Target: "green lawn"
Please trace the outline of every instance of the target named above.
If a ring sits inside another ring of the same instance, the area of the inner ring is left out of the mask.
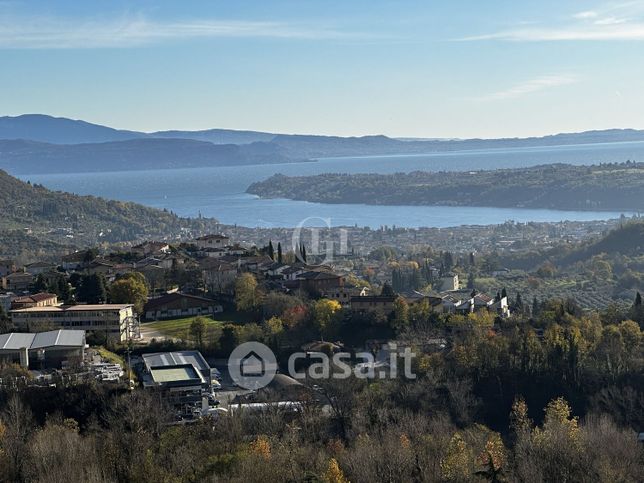
[[[193,339],[190,333],[190,326],[196,317],[185,318],[157,321],[149,323],[144,323],[143,327],[157,331],[169,337],[187,340]],[[241,324],[253,321],[252,317],[242,313],[236,312],[225,312],[214,315],[214,317],[205,316],[201,316],[206,322],[206,337],[207,339],[221,330],[221,327],[226,323],[237,323]]]

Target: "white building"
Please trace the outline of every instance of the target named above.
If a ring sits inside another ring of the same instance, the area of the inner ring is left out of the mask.
[[[98,335],[103,335],[113,340],[124,342],[127,338],[127,329],[128,319],[134,317],[133,304],[94,304],[92,305],[85,305],[37,307],[15,310],[10,312],[12,320],[17,327],[28,329],[46,324],[51,324],[55,327],[62,329],[70,329],[83,330]]]

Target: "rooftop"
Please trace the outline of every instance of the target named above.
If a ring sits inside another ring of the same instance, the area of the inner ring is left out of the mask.
[[[198,381],[201,383],[205,381],[202,376],[190,363],[185,365],[166,367],[160,367],[151,369],[150,373],[152,380],[156,383],[168,383],[188,381]]]
[[[181,365],[191,365],[201,371],[209,371],[210,367],[205,360],[199,351],[174,351],[176,352],[171,352],[144,354],[142,357],[145,364],[149,371],[154,368],[167,367],[171,367]]]
[[[13,310],[13,313],[44,312],[72,312],[95,311],[117,310],[121,310],[133,307],[133,304],[80,304],[78,305],[40,307],[35,307]]]
[[[12,333],[0,335],[0,351],[18,350],[24,348],[33,349],[43,349],[51,347],[85,347],[85,331],[81,330],[56,330],[47,332],[35,333]]]

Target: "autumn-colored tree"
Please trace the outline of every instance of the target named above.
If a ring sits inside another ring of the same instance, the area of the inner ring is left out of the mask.
[[[321,335],[327,334],[332,331],[332,324],[335,322],[337,314],[341,311],[341,305],[337,300],[321,299],[313,303],[312,308],[312,314],[313,320],[317,328]]]
[[[335,458],[331,458],[328,464],[328,466],[323,478],[326,483],[349,483],[349,480],[345,476]]]
[[[263,459],[268,460],[271,458],[271,446],[268,437],[264,435],[260,435],[254,440],[250,444],[250,449],[251,453],[260,457]]]
[[[137,272],[133,272],[125,275],[117,280],[110,286],[109,293],[110,299],[112,303],[116,303],[133,304],[136,312],[140,314],[143,313],[145,303],[147,302],[148,292],[147,284],[143,275]]]
[[[504,469],[506,463],[505,448],[499,434],[495,432],[486,443],[485,448],[477,458],[477,463],[484,468],[474,473],[482,478],[486,481],[497,483],[504,481],[503,477]]]
[[[260,297],[257,280],[251,273],[243,273],[236,279],[235,286],[235,302],[237,310],[244,311],[254,310],[259,305]]]
[[[471,471],[472,454],[470,449],[464,439],[459,433],[455,433],[450,440],[445,457],[441,460],[440,465],[442,476],[446,481],[465,481],[469,479],[472,472]]]

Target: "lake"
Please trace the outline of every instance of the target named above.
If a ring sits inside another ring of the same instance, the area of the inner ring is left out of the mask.
[[[417,170],[434,171],[446,170],[455,171],[524,167],[550,163],[587,164],[644,160],[644,142],[626,142],[580,145],[459,151],[418,155],[402,155],[326,158],[313,162],[283,164],[187,169],[132,171],[93,173],[20,175],[21,179],[42,184],[52,189],[135,202],[158,208],[166,208],[182,216],[194,217],[200,215],[218,218],[222,223],[256,227],[291,227],[311,217],[328,219],[333,226],[354,225],[376,228],[384,225],[406,227],[443,227],[468,224],[496,224],[511,220],[519,222],[534,221],[593,220],[615,218],[622,214],[617,212],[570,211],[477,207],[330,205],[280,199],[260,199],[244,192],[252,182],[265,179],[276,173],[288,175],[308,175],[333,172],[340,173],[381,173],[408,172]],[[307,225],[322,224],[322,221],[308,220]]]

